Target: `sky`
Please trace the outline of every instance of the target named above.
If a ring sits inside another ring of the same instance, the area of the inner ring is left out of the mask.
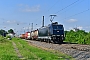
[[[18,34],[23,33],[27,31],[31,31],[31,27],[33,22],[33,29],[37,29],[41,27],[42,25],[42,19],[44,18],[42,18],[44,15],[45,19],[45,26],[46,26],[51,23],[50,20],[51,19],[50,15],[56,15],[53,20],[53,22],[58,22],[58,23],[63,25],[65,30],[70,30],[77,27],[78,28],[84,30],[88,32],[90,31],[90,0],[0,0],[0,29],[9,30],[9,29],[13,29],[14,31],[20,33]]]

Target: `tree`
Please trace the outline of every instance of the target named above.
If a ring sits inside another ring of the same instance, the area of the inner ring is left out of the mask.
[[[10,29],[9,31],[8,29],[8,33],[14,33],[13,29]]]
[[[1,29],[0,31],[0,35],[4,36],[5,37],[7,33],[6,31]]]
[[[90,44],[90,31],[89,33],[84,31],[85,30],[81,30],[75,31],[71,30],[69,31],[65,31],[65,35],[66,35],[65,37],[65,41],[72,43],[85,44]]]

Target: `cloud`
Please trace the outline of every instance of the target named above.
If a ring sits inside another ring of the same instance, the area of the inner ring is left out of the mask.
[[[23,23],[15,20],[8,20],[2,23],[7,24],[16,24],[17,25],[21,24],[25,24],[27,23]]]
[[[69,30],[72,30],[73,28],[74,27],[69,27]]]
[[[8,21],[5,22],[10,24],[13,23],[18,23],[16,21],[12,21],[8,20]]]
[[[81,30],[84,28],[81,26],[76,27]]]
[[[71,19],[66,22],[73,23],[78,21],[75,19]]]
[[[40,5],[32,6],[31,7],[28,5],[19,4],[18,6],[20,7],[19,10],[19,11],[24,12],[36,12],[40,11]]]
[[[84,27],[86,28],[90,28],[90,26],[86,26],[88,27]]]
[[[84,28],[81,26],[76,27],[81,30]],[[69,30],[74,30],[74,27],[69,27]]]

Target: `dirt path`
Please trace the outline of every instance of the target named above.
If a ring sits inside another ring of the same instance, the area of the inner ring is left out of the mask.
[[[16,46],[16,45],[13,41],[12,43],[17,54],[20,59],[24,59],[22,55],[20,53],[17,47]]]
[[[41,58],[40,58],[36,55],[29,50],[31,49],[25,48],[26,51],[31,52],[29,53],[35,57],[30,59],[33,60],[31,59],[35,60],[41,60]],[[19,41],[18,43],[22,48],[22,45]]]

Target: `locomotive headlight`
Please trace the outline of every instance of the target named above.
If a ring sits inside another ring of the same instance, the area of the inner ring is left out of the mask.
[[[57,32],[59,32],[58,30]]]
[[[62,35],[61,35],[62,37],[64,36]]]

